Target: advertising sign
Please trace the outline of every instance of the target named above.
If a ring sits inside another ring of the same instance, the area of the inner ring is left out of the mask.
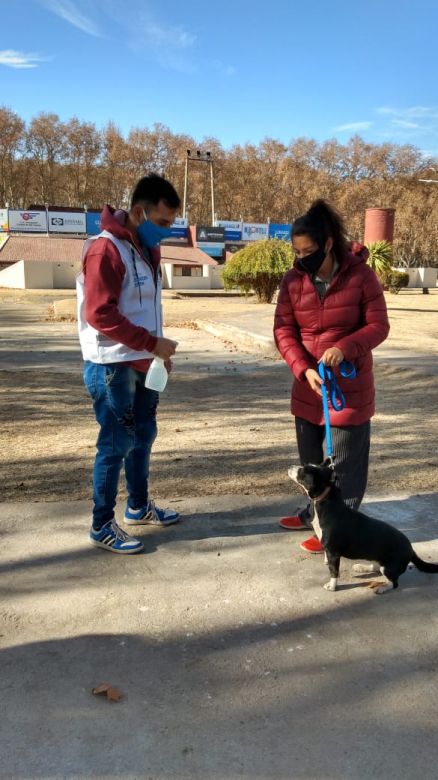
[[[0,209],[0,233],[9,231],[8,230],[8,210],[6,209]]]
[[[46,211],[38,211],[12,210],[10,209],[8,214],[9,222],[9,232],[47,232],[47,216]]]
[[[242,236],[243,241],[256,241],[268,238],[268,234],[269,228],[268,224],[252,223],[243,223]]]
[[[177,238],[187,238],[188,223],[188,219],[180,217],[175,219],[175,220],[171,227],[172,237]]]
[[[216,258],[221,258],[223,254],[224,250],[224,243],[202,242],[197,242],[197,247],[211,257]]]
[[[57,212],[48,211],[49,227],[49,232],[66,233],[86,233],[86,214],[83,212]]]
[[[230,242],[239,241],[242,239],[242,222],[238,221],[222,220],[217,220],[215,224],[219,227],[223,227],[225,232],[225,241],[232,241]]]
[[[199,242],[210,243],[221,243],[223,246],[225,242],[225,231],[223,227],[203,226],[196,226],[196,242],[199,247]]]
[[[92,212],[88,211],[86,214],[86,233],[89,235],[98,235],[101,231],[100,216],[100,212]]]
[[[269,238],[274,238],[286,241],[290,241],[291,237],[291,230],[292,226],[289,224],[269,223]]]

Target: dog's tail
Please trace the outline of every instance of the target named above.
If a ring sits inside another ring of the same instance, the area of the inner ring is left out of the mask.
[[[423,560],[413,551],[413,555],[412,556],[411,561],[416,567],[416,568],[422,572],[429,573],[438,573],[438,564],[432,563],[427,562]]]

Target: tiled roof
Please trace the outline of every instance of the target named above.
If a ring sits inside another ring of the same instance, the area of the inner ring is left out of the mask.
[[[161,263],[180,264],[205,265],[218,266],[217,261],[210,257],[204,252],[198,248],[185,246],[181,247],[177,246],[161,246]]]
[[[84,238],[64,238],[45,236],[25,236],[10,235],[8,240],[0,250],[0,264],[11,264],[22,260],[39,261],[49,261],[75,263],[81,261]],[[218,265],[217,261],[198,248],[185,246],[161,246],[161,257],[163,263],[190,265],[208,265],[216,267]]]
[[[0,250],[0,264],[13,263],[24,260],[29,261],[48,261],[72,263],[79,263],[81,260],[84,239],[70,238],[54,238],[47,236],[21,236],[10,235],[8,240]]]

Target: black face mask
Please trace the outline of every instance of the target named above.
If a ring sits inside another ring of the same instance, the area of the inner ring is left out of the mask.
[[[297,261],[297,265],[304,271],[310,274],[314,274],[318,271],[325,259],[327,254],[326,250],[323,248],[318,248],[318,249],[304,258]]]

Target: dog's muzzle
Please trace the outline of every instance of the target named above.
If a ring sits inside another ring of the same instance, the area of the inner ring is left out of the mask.
[[[298,483],[298,471],[299,467],[295,466],[291,466],[288,470],[288,475],[293,481]]]

